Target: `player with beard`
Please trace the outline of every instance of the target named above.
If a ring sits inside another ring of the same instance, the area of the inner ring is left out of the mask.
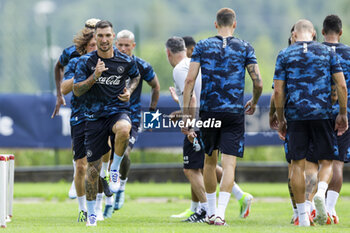
[[[139,83],[140,77],[135,61],[128,56],[113,49],[113,41],[115,37],[112,24],[108,21],[101,21],[96,24],[95,33],[98,50],[81,57],[78,61],[74,79],[74,84],[73,88],[74,94],[78,96],[85,95],[85,112],[87,120],[85,127],[85,144],[87,151],[87,158],[88,164],[86,185],[86,189],[88,216],[87,226],[97,226],[96,219],[95,205],[98,188],[98,183],[101,166],[101,157],[110,150],[108,143],[109,136],[115,134],[113,162],[111,165],[111,175],[110,187],[111,191],[116,192],[119,173],[119,167],[128,144],[131,127],[131,122],[129,116],[129,102],[130,96]],[[125,84],[130,77],[129,86]]]

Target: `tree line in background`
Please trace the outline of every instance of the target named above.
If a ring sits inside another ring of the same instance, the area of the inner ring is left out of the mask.
[[[292,24],[301,18],[307,18],[315,24],[318,34],[318,41],[322,41],[321,29],[324,17],[329,14],[338,14],[343,20],[343,32],[342,42],[350,45],[350,20],[348,0],[329,1],[325,0],[294,0],[290,1],[268,0],[261,1],[257,0],[220,0],[216,1],[206,0],[173,0],[138,0],[120,1],[106,0],[102,1],[90,0],[62,0],[54,2],[56,6],[53,12],[48,15],[41,15],[35,12],[34,6],[40,1],[32,0],[0,0],[0,18],[3,23],[0,32],[0,93],[30,93],[45,92],[50,90],[50,71],[52,71],[47,56],[47,45],[48,35],[51,35],[52,49],[50,50],[55,63],[62,49],[71,45],[74,36],[83,26],[85,20],[92,17],[109,20],[113,23],[116,32],[126,29],[136,32],[138,47],[136,54],[150,63],[158,75],[162,91],[166,92],[169,86],[173,85],[172,76],[172,67],[168,64],[165,52],[164,43],[171,36],[193,36],[197,41],[216,34],[214,24],[216,11],[223,7],[229,7],[235,10],[237,14],[237,28],[235,35],[240,38],[249,41],[255,49],[264,82],[264,92],[271,92],[271,87],[276,56],[280,50],[287,46],[287,41]],[[248,81],[246,89],[249,93],[252,89]],[[148,87],[144,84],[144,91],[149,91]]]

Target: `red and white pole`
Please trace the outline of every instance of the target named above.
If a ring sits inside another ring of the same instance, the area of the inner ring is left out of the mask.
[[[6,227],[7,207],[6,201],[7,199],[7,155],[0,155],[0,224],[1,228],[5,228]]]

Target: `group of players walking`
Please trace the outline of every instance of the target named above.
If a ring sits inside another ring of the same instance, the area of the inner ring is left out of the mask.
[[[240,217],[248,217],[253,197],[248,193],[243,192],[234,181],[236,157],[243,157],[244,145],[244,114],[254,114],[262,89],[262,81],[253,47],[246,41],[233,37],[237,22],[235,12],[228,8],[222,8],[217,12],[215,24],[219,35],[195,43],[192,37],[170,37],[165,44],[168,61],[173,68],[174,88],[169,88],[174,101],[178,102],[181,110],[171,114],[174,121],[183,119],[185,126],[181,129],[185,135],[183,148],[184,172],[191,184],[192,203],[190,209],[174,217],[184,218],[188,222],[204,222],[215,225],[226,225],[225,212],[232,192],[240,204]],[[79,203],[79,221],[87,221],[86,226],[96,226],[98,220],[111,217],[113,212],[123,206],[130,163],[129,155],[137,138],[140,126],[142,79],[153,88],[149,111],[156,111],[160,88],[158,79],[150,64],[132,54],[135,45],[133,32],[124,30],[117,33],[115,47],[113,43],[115,36],[112,24],[104,20],[91,19],[86,21],[84,29],[75,36],[74,45],[64,50],[55,68],[57,93],[56,107],[53,116],[57,114],[61,105],[65,104],[63,95],[73,91],[71,102],[71,129],[75,171],[73,186]],[[343,29],[339,17],[332,15],[326,17],[323,26],[324,44],[313,41],[315,31],[311,22],[306,20],[299,20],[293,27],[290,38],[290,46],[280,52],[277,59],[274,80],[274,92],[271,99],[270,126],[278,131],[280,138],[285,141],[286,158],[290,164],[289,183],[294,211],[293,224],[301,226],[313,225],[315,220],[320,224],[339,223],[335,208],[342,181],[342,170],[349,148],[347,109],[347,87],[345,79],[350,71],[350,48],[338,42]],[[191,128],[186,123],[191,119],[199,119],[203,121],[214,118],[222,123],[219,128]],[[253,96],[247,103],[243,103],[245,75],[246,68],[253,83]],[[105,210],[102,214],[103,191],[106,197]],[[219,150],[221,154],[221,167],[217,165]],[[217,201],[216,188],[219,181],[220,191]]]

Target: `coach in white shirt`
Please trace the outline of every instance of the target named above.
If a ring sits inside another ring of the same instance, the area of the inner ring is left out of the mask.
[[[192,196],[192,204],[200,202],[200,206],[197,207],[197,211],[186,220],[190,222],[205,222],[206,213],[208,206],[205,191],[202,173],[204,162],[204,152],[202,148],[200,151],[195,151],[192,144],[193,138],[196,134],[192,133],[187,136],[185,136],[183,148],[184,168],[184,173],[190,182],[193,195]],[[184,41],[181,37],[172,37],[167,40],[166,45],[168,61],[174,67],[173,74],[176,95],[172,94],[178,97],[178,102],[181,109],[183,105],[183,91],[186,77],[189,69],[190,59],[186,55],[186,49]],[[191,102],[191,108],[194,111],[190,114],[195,118],[198,119],[199,112],[197,106],[200,107],[201,78],[199,73],[195,84],[194,93]],[[199,137],[199,133],[197,133],[197,138]],[[175,91],[170,88],[173,93]],[[192,207],[191,211],[195,211]],[[193,129],[197,131],[199,129]]]

